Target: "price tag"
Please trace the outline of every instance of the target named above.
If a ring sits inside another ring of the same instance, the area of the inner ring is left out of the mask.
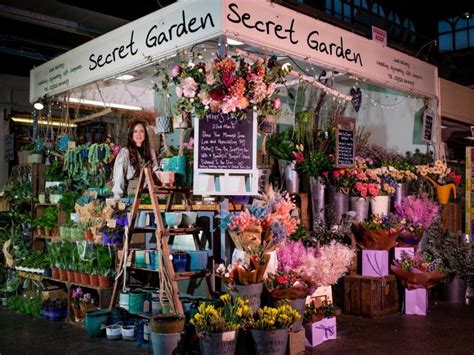
[[[110,220],[107,220],[107,226],[110,228],[116,228],[116,220],[112,219],[108,219]]]

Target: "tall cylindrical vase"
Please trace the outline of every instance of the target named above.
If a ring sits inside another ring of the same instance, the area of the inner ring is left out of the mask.
[[[395,208],[397,204],[400,204],[402,199],[406,197],[407,195],[407,185],[404,183],[396,183],[395,190],[392,201],[393,205],[393,208]]]
[[[448,302],[453,303],[464,303],[465,301],[466,289],[466,281],[462,279],[458,276],[455,276],[450,282],[448,285]]]
[[[288,163],[285,167],[284,174],[286,190],[290,193],[298,193],[299,191],[299,187],[300,181],[298,173],[296,170],[294,162],[288,162]]]
[[[325,221],[325,195],[326,185],[322,182],[320,178],[310,177],[311,206],[312,210],[313,224],[313,228]]]
[[[329,198],[329,206],[331,210],[333,215],[332,224],[340,225],[344,214],[346,214],[349,210],[349,195],[343,192],[337,191],[331,187]]]
[[[377,196],[373,198],[372,198],[370,202],[370,203],[372,214],[387,215],[389,215],[388,214],[390,210],[390,196]]]
[[[361,223],[368,218],[369,208],[369,202],[368,198],[361,197],[357,196],[351,196],[350,199],[351,210],[355,212],[356,214],[354,218],[353,217],[354,222],[359,223]]]

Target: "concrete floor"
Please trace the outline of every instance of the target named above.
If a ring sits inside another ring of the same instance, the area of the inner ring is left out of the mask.
[[[338,339],[325,342],[313,350],[314,353],[383,354],[474,354],[474,306],[457,305],[444,303],[430,305],[427,317],[417,316],[394,315],[376,319],[371,319],[342,315],[337,320]],[[104,338],[89,338],[83,328],[63,322],[54,322],[36,318],[0,307],[0,355],[21,354],[114,354],[150,353],[147,350],[137,347],[135,343],[123,341],[109,341]]]

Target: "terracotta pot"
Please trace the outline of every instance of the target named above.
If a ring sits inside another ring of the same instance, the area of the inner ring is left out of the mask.
[[[152,326],[152,332],[157,333],[166,334],[177,333],[181,333],[184,329],[185,321],[185,317],[181,315],[171,314],[161,314],[152,317],[151,328]]]
[[[90,229],[86,229],[88,230],[84,231],[84,239],[87,240],[91,240],[95,237],[94,236],[91,230]]]
[[[51,271],[52,275],[51,277],[54,279],[59,279],[60,277],[59,273],[59,269],[55,268],[56,267],[51,267]]]
[[[98,275],[91,275],[93,274],[89,275],[90,277],[90,285],[93,286],[98,287],[99,285],[99,279]]]
[[[73,310],[75,321],[78,322],[82,321],[84,319],[84,315],[81,309],[73,306]]]
[[[110,288],[110,277],[106,276],[99,276],[98,279],[99,286],[102,288]]]
[[[81,273],[79,272],[74,272],[74,278],[75,283],[81,283]]]
[[[75,282],[74,272],[70,270],[67,270],[67,281],[71,282]]]
[[[89,274],[81,273],[81,283],[85,285],[89,285],[90,283],[90,276]]]
[[[67,271],[62,269],[59,269],[59,279],[63,281],[68,281],[68,278]]]

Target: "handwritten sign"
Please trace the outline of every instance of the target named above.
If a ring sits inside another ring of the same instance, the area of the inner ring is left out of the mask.
[[[434,114],[432,110],[431,109],[427,109],[424,113],[423,120],[423,131],[422,129],[423,135],[423,142],[428,143],[426,144],[432,143],[432,139],[434,126]]]
[[[242,120],[235,116],[222,113],[212,113],[205,116],[199,123],[198,169],[210,169],[243,170],[252,169],[253,145],[253,116],[251,112],[246,119]]]
[[[336,167],[353,167],[355,163],[355,139],[356,127],[355,118],[345,117],[337,117],[336,122]]]

